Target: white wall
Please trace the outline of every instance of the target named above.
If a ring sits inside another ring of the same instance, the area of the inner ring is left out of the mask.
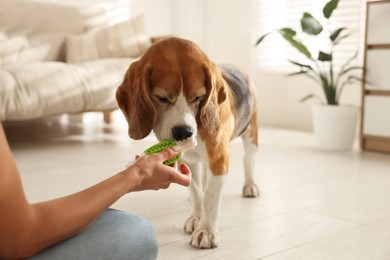
[[[214,0],[212,1],[205,1],[206,5],[205,11],[206,15],[205,20],[205,36],[206,50],[211,58],[218,62],[229,62],[240,66],[247,70],[250,70],[252,57],[253,43],[252,35],[255,29],[254,14],[254,1],[244,0],[245,1],[233,0]]]
[[[236,64],[249,71],[251,67],[253,45],[254,41],[252,38],[254,30],[254,1],[248,0],[241,1],[239,0],[215,0],[211,1],[203,0],[173,0],[173,9],[172,34],[189,39],[197,43],[208,55],[212,59],[217,62],[228,62]]]
[[[135,15],[142,12],[145,13],[148,33],[153,36],[168,35],[172,34],[172,21],[174,16],[172,4],[172,0],[130,0],[131,4],[130,11],[131,15]]]
[[[197,0],[172,0],[173,19],[172,20],[172,35],[179,36],[196,42],[204,51],[206,47],[205,40],[206,20],[205,4],[203,0],[195,1]]]

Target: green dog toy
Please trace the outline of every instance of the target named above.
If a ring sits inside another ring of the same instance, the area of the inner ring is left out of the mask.
[[[197,139],[195,138],[188,138],[184,140],[176,142],[172,140],[164,140],[152,146],[147,149],[142,153],[139,156],[149,155],[160,152],[165,149],[171,147],[178,146],[180,149],[180,153],[175,157],[171,159],[164,161],[163,164],[167,165],[171,165],[180,159],[184,154],[187,151],[195,148],[197,144]],[[130,166],[133,162],[129,162],[126,166],[126,168]]]
[[[165,149],[171,147],[176,146],[177,144],[175,141],[171,140],[164,140],[154,145],[145,150],[144,153],[147,155],[149,155],[160,152]],[[163,164],[168,165],[170,165],[174,163],[180,159],[181,158],[181,154],[180,152],[177,156],[171,159],[164,161]]]

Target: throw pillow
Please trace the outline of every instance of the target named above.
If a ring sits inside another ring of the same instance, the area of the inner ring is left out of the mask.
[[[106,27],[94,30],[82,35],[69,36],[67,40],[67,56],[66,61],[72,63],[81,62],[103,58],[122,57],[137,57],[143,54],[147,48],[151,45],[150,37],[146,33],[146,29],[144,15],[142,14],[126,21]]]

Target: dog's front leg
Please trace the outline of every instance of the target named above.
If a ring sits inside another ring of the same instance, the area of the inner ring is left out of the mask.
[[[191,184],[189,190],[190,200],[192,204],[193,209],[190,217],[186,221],[184,226],[184,230],[188,233],[192,234],[199,224],[202,212],[203,189],[202,180],[202,163],[191,163],[193,164],[187,162],[190,168],[192,173],[192,177]]]
[[[214,248],[218,246],[219,242],[219,237],[218,228],[220,207],[221,201],[222,191],[227,175],[216,176],[210,173],[208,173],[206,186],[204,191],[202,209],[202,214],[198,225],[193,233],[192,232],[190,243],[193,246],[199,248]]]

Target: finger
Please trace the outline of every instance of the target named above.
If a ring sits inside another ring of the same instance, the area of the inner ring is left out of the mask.
[[[188,187],[189,186],[191,182],[191,178],[188,175],[180,173],[179,171],[174,171],[174,176],[172,180],[172,182],[176,183],[180,185]]]
[[[190,177],[191,177],[191,171],[189,167],[187,166],[189,165],[187,165],[183,163],[184,164],[182,164],[179,166],[180,170],[181,173]]]

